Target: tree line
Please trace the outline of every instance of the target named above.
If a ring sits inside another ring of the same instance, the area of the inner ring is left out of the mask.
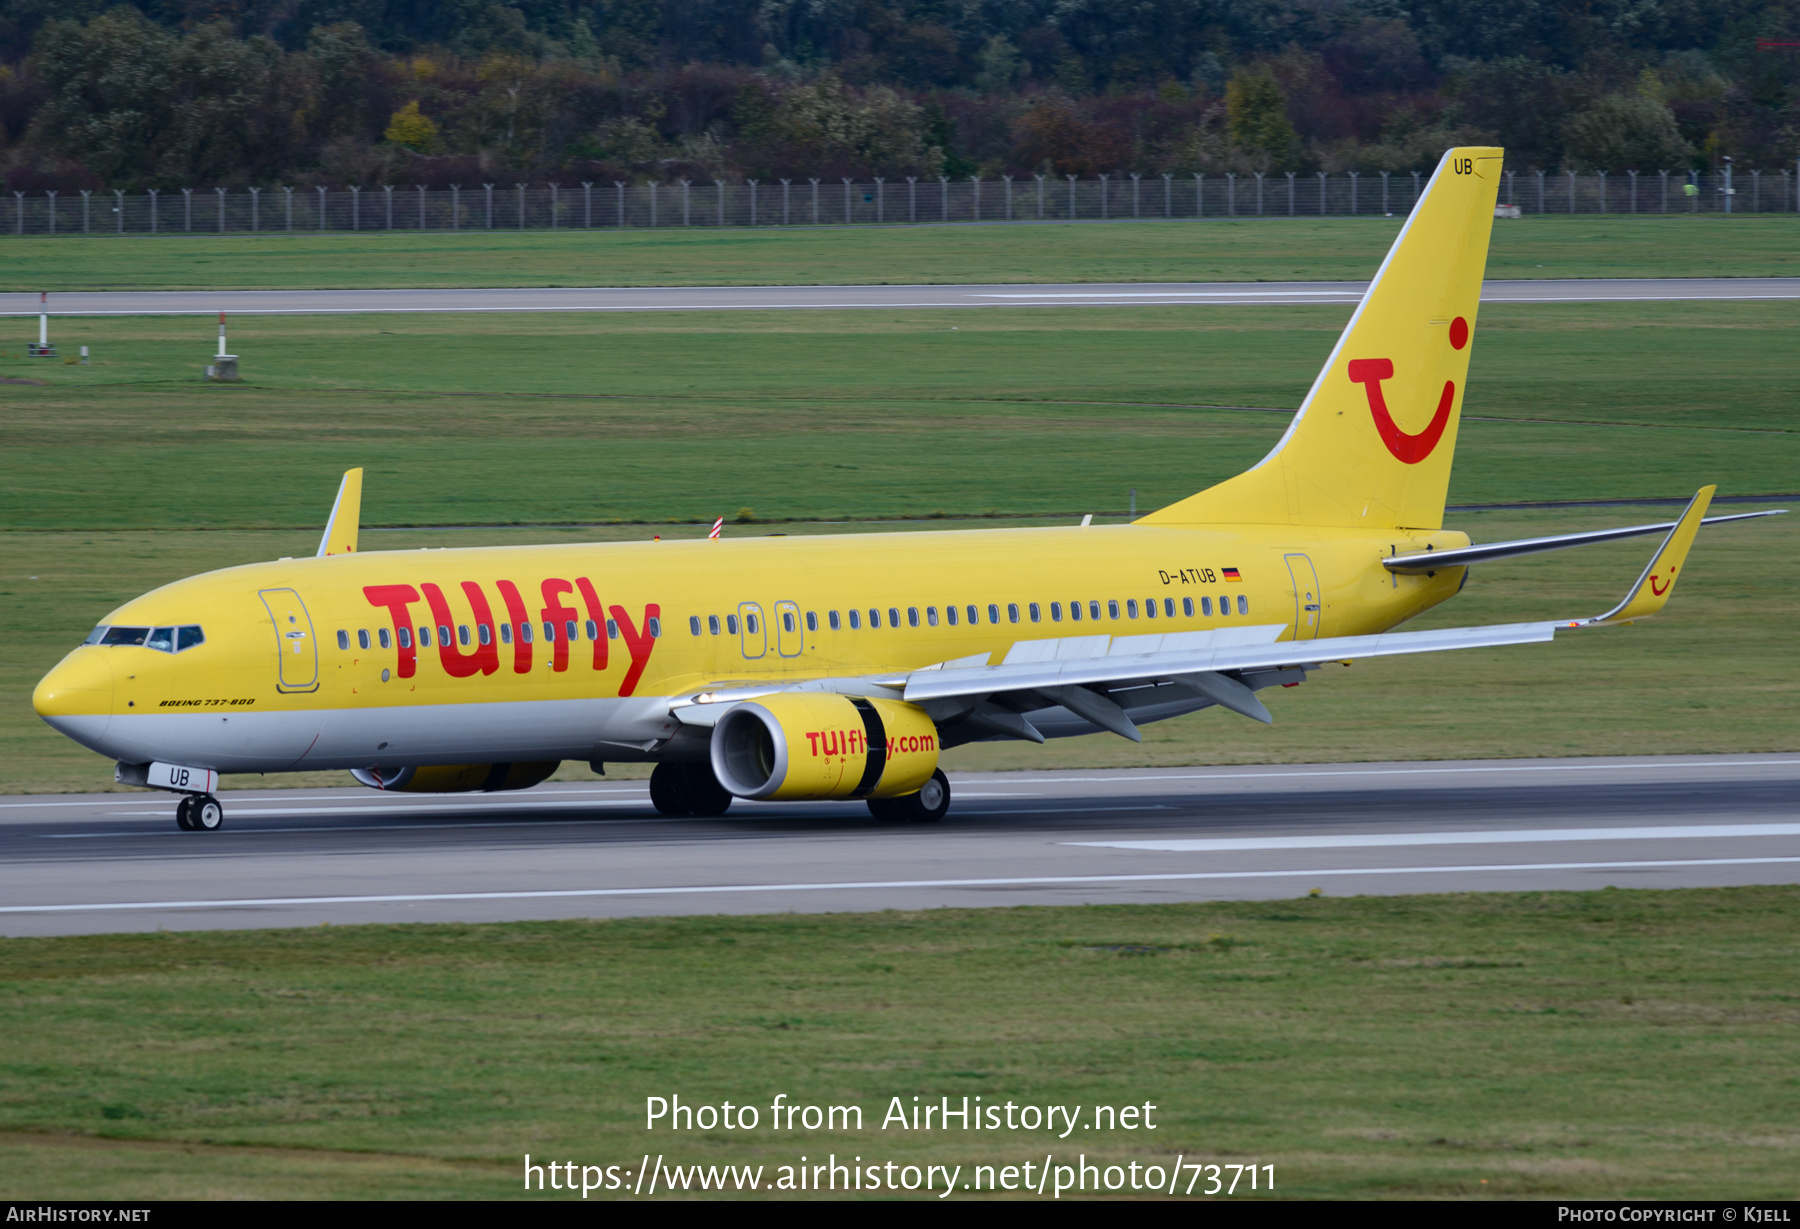
[[[0,164],[10,189],[286,184],[449,183],[967,175],[1426,169],[1452,143],[1502,143],[1517,170],[1707,169],[1730,155],[1748,165],[1778,166],[1800,155],[1800,0],[1356,0],[1017,0],[1005,5],[923,0],[447,0],[148,0],[109,7],[91,0],[11,0],[0,22]]]

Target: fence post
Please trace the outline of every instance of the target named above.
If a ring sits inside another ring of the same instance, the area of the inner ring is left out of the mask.
[[[817,178],[808,178],[811,186],[811,212],[812,224],[816,227],[819,223],[819,203],[818,186],[821,181]]]
[[[158,205],[159,189],[148,189],[147,194],[150,198],[150,229],[152,234],[156,234],[158,230]]]
[[[285,198],[285,228],[287,232],[291,233],[293,229],[293,186],[282,185]]]
[[[1353,217],[1358,215],[1358,189],[1360,172],[1354,171],[1348,171],[1350,182],[1350,212]]]
[[[252,232],[259,233],[259,208],[261,187],[250,187],[248,190],[251,196],[252,204],[251,212]]]
[[[1005,220],[1012,221],[1012,190],[1013,176],[1006,175],[1002,177],[1004,183],[1005,205],[1004,214]]]
[[[1724,212],[1730,215],[1733,211],[1733,197],[1734,193],[1733,180],[1733,159],[1727,155],[1724,160],[1725,165],[1723,194],[1724,200]]]
[[[1567,172],[1568,180],[1568,213],[1572,216],[1576,209],[1576,173],[1572,170]]]
[[[1382,171],[1382,211],[1384,216],[1391,216],[1391,211],[1389,203],[1389,192],[1391,177],[1391,171]]]
[[[1227,210],[1228,216],[1235,216],[1235,185],[1236,173],[1228,172],[1226,176],[1228,182],[1227,191]]]
[[[754,228],[757,223],[757,198],[756,189],[758,180],[747,179],[749,202],[749,225]]]
[[[1327,174],[1323,172],[1316,172],[1319,183],[1319,205],[1318,212],[1321,217],[1326,216],[1327,188]]]
[[[218,232],[224,234],[226,227],[226,189],[218,186],[215,190],[218,197]]]
[[[450,189],[452,197],[452,231],[460,231],[460,185],[452,184]]]
[[[1264,185],[1265,173],[1255,172],[1256,187],[1257,214],[1261,217],[1264,213]]]
[[[1289,171],[1285,173],[1288,181],[1288,202],[1289,208],[1288,212],[1290,217],[1295,216],[1295,172]]]
[[[495,184],[483,184],[486,201],[486,211],[485,228],[491,230],[493,226],[493,191]]]
[[[1034,173],[1037,184],[1037,215],[1039,220],[1043,220],[1045,215],[1045,194],[1044,187],[1046,176]]]
[[[1203,195],[1204,173],[1194,173],[1196,193],[1196,220],[1204,218],[1204,202]]]
[[[80,190],[83,199],[82,206],[83,234],[90,233],[90,211],[92,190]],[[1784,169],[1783,173],[1785,181],[1786,173]]]
[[[24,191],[14,190],[15,202],[15,233],[23,235],[23,224],[25,212],[24,207]]]
[[[678,181],[683,190],[683,224],[685,228],[691,225],[690,204],[691,195],[690,180],[682,179]]]
[[[1413,191],[1411,203],[1409,205],[1409,214],[1413,207],[1417,204],[1420,193],[1420,184],[1421,172],[1414,170],[1411,174],[1413,182]]]
[[[948,201],[947,192],[948,178],[940,175],[940,188],[941,220],[947,222],[948,218]]]
[[[1546,172],[1540,169],[1535,171],[1538,182],[1539,212],[1542,216],[1546,211],[1545,187],[1546,179]]]
[[[1165,218],[1172,218],[1172,173],[1161,173],[1165,186]]]
[[[327,190],[323,185],[316,188],[319,195],[318,216],[317,229],[322,232],[326,229],[327,201]]]
[[[1137,220],[1140,216],[1140,174],[1134,172],[1129,174],[1133,182],[1133,218]]]
[[[1607,172],[1600,169],[1597,173],[1599,213],[1604,215],[1607,211],[1606,186]]]
[[[981,181],[979,177],[971,175],[970,180],[973,185],[972,202],[972,210],[973,220],[977,221],[981,220]]]
[[[1694,186],[1696,190],[1689,198],[1690,202],[1690,213],[1697,213],[1697,208],[1699,197],[1699,173],[1689,170],[1688,175],[1690,184]]]
[[[1076,188],[1076,177],[1072,174],[1067,176],[1069,184],[1069,216],[1072,221],[1077,218]]]
[[[115,197],[116,228],[118,234],[123,234],[124,227],[123,190],[113,190]]]
[[[1516,172],[1509,170],[1505,172],[1507,182],[1507,204],[1517,206],[1514,179]],[[1384,183],[1384,207],[1385,205],[1385,181]],[[1384,171],[1384,180],[1387,173]]]
[[[909,186],[909,223],[916,222],[916,188],[917,176],[907,176],[906,180]]]
[[[884,190],[883,185],[885,181],[883,177],[874,177],[873,181],[875,185],[875,195],[877,207],[877,223],[884,223]]]
[[[48,233],[52,235],[56,234],[56,203],[57,191],[47,190],[46,195],[48,199]]]
[[[516,183],[518,210],[518,229],[525,230],[526,208],[525,191],[527,186],[525,183]]]
[[[1753,169],[1751,173],[1753,177],[1753,212],[1760,212],[1760,175],[1761,173],[1759,169]]]
[[[614,181],[617,192],[617,226],[622,228],[626,225],[625,218],[625,201],[624,196],[625,182]]]
[[[1634,214],[1638,213],[1637,202],[1637,187],[1638,171],[1629,169],[1628,173],[1629,177],[1630,207],[1629,212]]]
[[[1666,169],[1659,172],[1660,182],[1660,212],[1664,214],[1668,213],[1668,181],[1669,173]]]
[[[725,185],[723,181],[715,180],[717,191],[717,225],[722,228],[725,226]]]
[[[584,229],[592,229],[592,181],[581,181],[584,195]]]
[[[559,184],[555,182],[548,182],[551,196],[550,207],[550,229],[559,229]]]
[[[384,196],[384,229],[391,231],[393,227],[393,186],[388,184],[381,185]]]
[[[851,205],[851,179],[846,177],[840,177],[843,185],[844,201],[844,220],[847,225],[852,220]]]
[[[791,179],[784,178],[780,180],[783,188],[782,198],[783,208],[782,212],[783,226],[790,225]]]
[[[350,185],[349,190],[352,194],[352,211],[353,231],[360,231],[360,185]]]
[[[422,232],[426,230],[428,225],[427,210],[427,188],[423,185],[415,185],[418,203],[418,222],[417,229]]]
[[[658,222],[658,199],[657,192],[659,184],[655,179],[648,182],[649,196],[649,221],[651,229],[656,229]]]
[[[184,188],[180,190],[183,194],[184,216],[184,233],[191,233],[192,228],[191,207],[192,188]]]
[[[1102,173],[1099,177],[1100,189],[1100,212],[1101,220],[1109,220],[1109,176]]]

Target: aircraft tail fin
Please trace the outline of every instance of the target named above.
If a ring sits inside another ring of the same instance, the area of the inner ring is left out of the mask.
[[[1266,523],[1306,526],[1435,529],[1441,526],[1503,158],[1499,148],[1463,147],[1447,151],[1277,447],[1251,470],[1140,519],[1147,524]]]
[[[357,549],[360,519],[360,502],[363,474],[363,468],[354,468],[345,473],[317,553],[321,557],[330,555],[354,553]]]

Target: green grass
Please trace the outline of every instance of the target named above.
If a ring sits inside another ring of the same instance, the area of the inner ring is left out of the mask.
[[[1402,222],[1399,218],[1276,219],[1190,222],[736,230],[232,236],[0,237],[7,258],[0,272],[0,290],[165,289],[1151,281],[1365,279],[1372,275]],[[1545,217],[1495,223],[1488,276],[1496,278],[1800,275],[1796,219],[1790,214],[1753,217]]]
[[[66,329],[95,348],[93,367],[32,366],[15,357],[0,374],[35,373],[47,387],[0,386],[0,792],[110,787],[110,765],[46,728],[29,709],[33,683],[109,608],[179,576],[255,559],[311,552],[343,467],[367,465],[364,524],[523,527],[368,533],[364,547],[643,537],[749,508],[791,532],[845,532],[819,521],[1120,513],[1135,486],[1141,511],[1235,473],[1263,454],[1288,415],[1180,406],[1291,406],[1301,397],[1346,315],[1341,308],[996,310],[984,312],[247,320],[237,335],[252,381],[245,387],[202,386],[193,376],[209,347],[179,319],[85,320]],[[1211,713],[1148,728],[1142,747],[1112,737],[958,749],[952,768],[1070,766],[1794,749],[1800,728],[1800,654],[1785,628],[1800,601],[1800,525],[1786,519],[1708,531],[1668,614],[1638,627],[1568,638],[1554,646],[1360,664],[1278,697],[1273,729]],[[1706,481],[1728,494],[1795,491],[1800,445],[1793,410],[1799,304],[1492,306],[1484,314],[1453,483],[1452,500],[1484,503],[1687,494]],[[1587,614],[1606,609],[1637,575],[1647,542],[1605,546],[1478,568],[1467,592],[1429,616],[1430,626]],[[1636,522],[1674,514],[1646,508],[1451,514],[1481,541]]]
[[[1800,1005],[1791,956],[1800,936],[1800,889],[1770,888],[1333,899],[1185,905],[262,931],[6,940],[0,947],[0,1147],[7,1198],[342,1196],[503,1197],[520,1193],[523,1155],[635,1167],[645,1151],[677,1163],[787,1164],[829,1152],[910,1163],[1001,1164],[1081,1153],[1104,1164],[1188,1159],[1276,1165],[1277,1193],[1289,1197],[1794,1198]],[[1040,1104],[1156,1104],[1157,1132],[906,1133],[878,1128],[889,1097],[969,1097]],[[645,1097],[675,1093],[687,1102],[860,1104],[866,1123],[858,1132],[708,1132],[644,1131]]]

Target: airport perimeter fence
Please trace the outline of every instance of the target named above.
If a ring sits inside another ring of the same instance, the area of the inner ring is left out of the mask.
[[[265,188],[13,192],[10,233],[21,235],[88,234],[255,233],[795,226],[1070,220],[1405,215],[1417,200],[1426,179],[1420,172],[1108,175],[1092,179],[1039,176],[806,180],[478,185],[441,190],[394,185],[337,189],[279,186]],[[1500,200],[1525,215],[1800,212],[1800,168],[1794,170],[1594,174],[1504,171]]]

